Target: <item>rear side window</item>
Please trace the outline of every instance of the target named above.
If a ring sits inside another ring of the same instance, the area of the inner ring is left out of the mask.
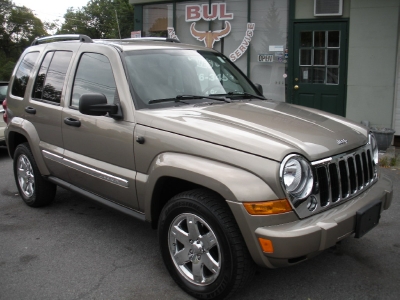
[[[72,56],[72,52],[66,51],[51,51],[53,52],[48,52],[42,62],[40,69],[36,78],[35,85],[33,91],[32,97],[36,100],[42,100],[46,102],[54,103],[59,104],[61,99],[62,90],[64,83],[68,67]]]
[[[39,55],[39,52],[32,52],[26,54],[23,59],[17,70],[11,91],[13,96],[24,97],[25,92],[28,81],[33,68]]]
[[[109,104],[114,103],[114,98],[116,94],[116,85],[111,65],[108,58],[102,54],[92,53],[84,53],[80,60],[74,82],[73,93],[71,102],[71,106],[77,108],[79,104],[79,99],[82,94],[89,93],[99,93],[105,95]]]

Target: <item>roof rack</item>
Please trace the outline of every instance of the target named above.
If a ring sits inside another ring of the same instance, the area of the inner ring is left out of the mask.
[[[161,37],[142,37],[140,38],[126,38],[122,40],[140,41],[162,41],[176,43],[182,43],[177,39]]]
[[[60,41],[79,40],[80,42],[87,43],[93,43],[92,39],[86,35],[78,34],[65,34],[63,35],[56,35],[43,37],[37,38],[32,42],[31,46],[38,45],[40,44],[53,42]]]

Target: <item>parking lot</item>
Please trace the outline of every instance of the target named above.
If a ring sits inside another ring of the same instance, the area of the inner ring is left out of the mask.
[[[94,203],[69,191],[59,188],[54,203],[48,207],[37,209],[26,206],[18,195],[12,172],[12,162],[5,147],[0,148],[0,299],[186,299],[191,299],[172,280],[164,266],[160,255],[156,232],[147,224]],[[383,213],[378,227],[360,239],[348,238],[333,249],[326,251],[313,259],[291,267],[273,270],[259,269],[254,279],[245,290],[236,295],[235,299],[399,299],[400,295],[400,169],[383,169],[382,172],[391,178],[394,184],[394,197],[391,208]]]

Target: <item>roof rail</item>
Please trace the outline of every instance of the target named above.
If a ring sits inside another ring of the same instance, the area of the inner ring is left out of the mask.
[[[162,37],[142,37],[140,38],[126,38],[122,40],[140,41],[161,41],[177,43],[182,43],[177,39]]]
[[[86,35],[78,34],[65,34],[61,35],[56,35],[43,37],[37,38],[32,42],[31,46],[47,43],[59,41],[78,40],[81,42],[86,43],[91,43],[93,42],[91,38]]]

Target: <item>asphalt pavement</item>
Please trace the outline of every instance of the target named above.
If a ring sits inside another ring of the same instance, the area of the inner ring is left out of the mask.
[[[0,147],[0,300],[69,299],[192,299],[175,284],[164,267],[159,251],[156,231],[152,230],[148,224],[101,206],[62,188],[58,188],[56,198],[52,205],[37,209],[26,206],[18,195],[12,172],[12,161],[4,147]],[[400,169],[389,169],[381,169],[394,183],[394,198],[390,209],[383,212],[379,225],[361,239],[348,238],[335,247],[308,261],[286,268],[270,270],[260,268],[246,289],[237,294],[233,299],[302,299],[306,300],[329,299],[400,299]]]

